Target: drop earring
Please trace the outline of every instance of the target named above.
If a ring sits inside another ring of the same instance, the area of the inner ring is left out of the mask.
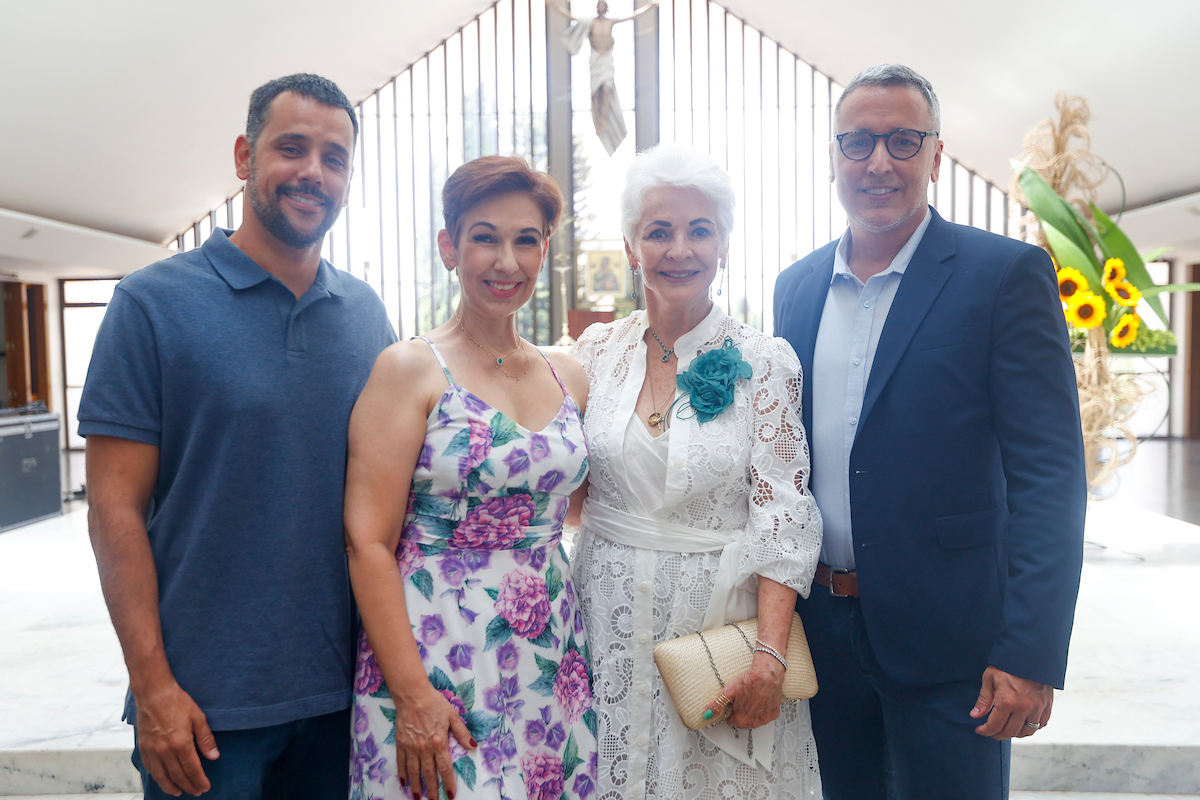
[[[631,279],[630,277],[631,285],[630,299],[636,302],[637,298],[637,267],[636,262],[630,265]]]
[[[718,286],[717,295],[722,296],[724,278],[725,276],[725,270],[726,262],[722,259],[718,258]]]

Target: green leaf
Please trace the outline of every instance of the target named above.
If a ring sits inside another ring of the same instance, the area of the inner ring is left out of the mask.
[[[476,782],[476,767],[472,759],[468,756],[464,756],[453,763],[454,772],[472,792],[475,788]]]
[[[544,675],[528,686],[529,689],[541,696],[545,697],[549,697],[553,695],[554,680]]]
[[[478,711],[471,711],[463,719],[471,736],[478,742],[486,740],[500,723],[500,716]]]
[[[583,759],[579,757],[579,749],[573,731],[568,738],[564,752],[563,759],[564,779],[569,778],[577,767],[583,763]]]
[[[503,617],[497,616],[490,621],[486,629],[485,652],[491,650],[508,641],[512,637],[512,632],[508,623]],[[477,741],[480,737],[476,737]]]
[[[556,677],[561,663],[543,657],[535,652],[535,662],[542,676],[548,677],[552,680]]]
[[[433,580],[431,575],[428,570],[423,568],[413,573],[409,580],[412,584],[424,597],[428,601],[432,600],[433,584]]]
[[[469,438],[470,432],[469,428],[465,428],[457,432],[441,455],[448,457],[461,457],[469,454]]]
[[[564,584],[561,572],[552,559],[546,574],[546,583],[549,600],[553,602],[564,589]]]
[[[539,647],[546,648],[551,646],[553,634],[553,627],[552,623],[553,615],[551,615],[551,620],[548,620],[547,624],[539,635],[529,640],[531,644]]]
[[[589,459],[585,456],[578,472],[572,481],[572,484],[578,484],[582,482],[588,471],[589,467]]]
[[[1200,291],[1200,283],[1185,283],[1183,284],[1168,284],[1150,287],[1141,291],[1143,297],[1152,297],[1160,294],[1181,291],[1185,292]]]
[[[539,540],[536,536],[527,536],[522,539],[513,544],[513,546],[509,549],[516,550],[529,549],[537,545]]]
[[[598,722],[597,715],[594,709],[590,709],[581,716],[586,726],[595,738],[597,734]]]
[[[445,498],[430,494],[413,494],[413,513],[428,517],[449,517],[455,508],[455,504]]]
[[[448,547],[448,543],[444,542],[438,542],[434,543],[420,543],[419,546],[423,555],[427,557],[434,557],[444,552]]]
[[[493,417],[491,423],[492,447],[497,448],[522,437],[515,423],[506,416],[501,413],[496,413]]]
[[[481,475],[479,469],[477,468],[470,471],[467,476],[466,485],[468,492],[474,492],[476,488],[481,481]]]
[[[397,712],[394,707],[381,706],[380,709],[388,722],[394,723],[396,718]]]
[[[1113,257],[1120,258],[1124,263],[1128,280],[1144,294],[1155,285],[1140,256],[1128,238],[1112,220],[1092,203],[1091,208],[1096,219],[1098,232],[1113,253]],[[1146,298],[1147,303],[1165,325],[1169,325],[1166,314],[1160,300],[1154,294]]]
[[[1072,240],[1063,234],[1056,227],[1043,221],[1042,229],[1050,248],[1053,252],[1060,268],[1070,268],[1078,270],[1087,280],[1091,291],[1101,295],[1107,302],[1107,297],[1102,285],[1102,274],[1099,267],[1095,262],[1094,255],[1090,257],[1078,248]]]
[[[1160,260],[1162,256],[1176,249],[1172,247],[1162,247],[1143,254],[1141,256],[1144,263],[1148,264],[1156,262]]]
[[[542,491],[532,491],[531,496],[535,506],[535,516],[540,517],[547,511],[550,499],[550,493]]]
[[[365,796],[364,784],[358,783],[350,795],[350,800],[364,800]]]
[[[1030,208],[1044,227],[1049,225],[1054,227],[1083,253],[1088,255],[1097,274],[1100,272],[1100,265],[1094,253],[1093,245],[1084,229],[1079,223],[1076,210],[1068,202],[1055,192],[1037,172],[1026,166],[1019,172],[1019,182],[1028,200]]]
[[[434,688],[440,691],[444,690],[454,692],[455,686],[451,680],[440,668],[435,666],[429,673],[429,678],[430,682]]]
[[[388,745],[396,745],[395,733],[396,735],[396,727],[393,723],[387,736],[384,740],[383,744]]]
[[[493,600],[493,602],[497,600],[499,596],[499,592],[498,589],[491,587],[486,587],[485,591],[489,597]]]
[[[472,678],[458,685],[455,690],[455,693],[463,704],[465,710],[469,712],[473,709],[475,700],[475,680]]]

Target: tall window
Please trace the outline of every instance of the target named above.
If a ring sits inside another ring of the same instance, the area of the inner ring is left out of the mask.
[[[118,280],[113,279],[60,280],[60,295],[62,299],[62,317],[65,401],[65,424],[67,432],[67,446],[69,450],[83,450],[86,442],[78,433],[77,412],[97,332]]]

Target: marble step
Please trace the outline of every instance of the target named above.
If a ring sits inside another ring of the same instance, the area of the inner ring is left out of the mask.
[[[1200,746],[1177,746],[1035,744],[1018,741],[1013,747],[1011,785],[1018,800],[1084,800],[1133,800],[1137,792],[1163,800],[1169,797],[1200,796]],[[0,795],[6,798],[36,796],[43,799],[93,794],[129,800],[140,790],[140,781],[125,749],[80,749],[72,750],[20,750],[0,751]]]

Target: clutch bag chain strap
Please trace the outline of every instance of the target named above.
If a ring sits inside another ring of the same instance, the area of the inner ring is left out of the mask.
[[[700,640],[704,647],[709,661],[715,675],[722,689],[726,688],[726,684],[716,664],[709,647],[704,637],[703,631],[698,632]],[[748,638],[737,623],[727,623],[736,629],[753,655],[753,647],[750,643]],[[748,738],[747,757],[753,757],[753,731],[751,728],[748,732]],[[731,706],[727,702],[725,716],[727,717]],[[735,727],[735,738],[739,735],[739,729]]]

